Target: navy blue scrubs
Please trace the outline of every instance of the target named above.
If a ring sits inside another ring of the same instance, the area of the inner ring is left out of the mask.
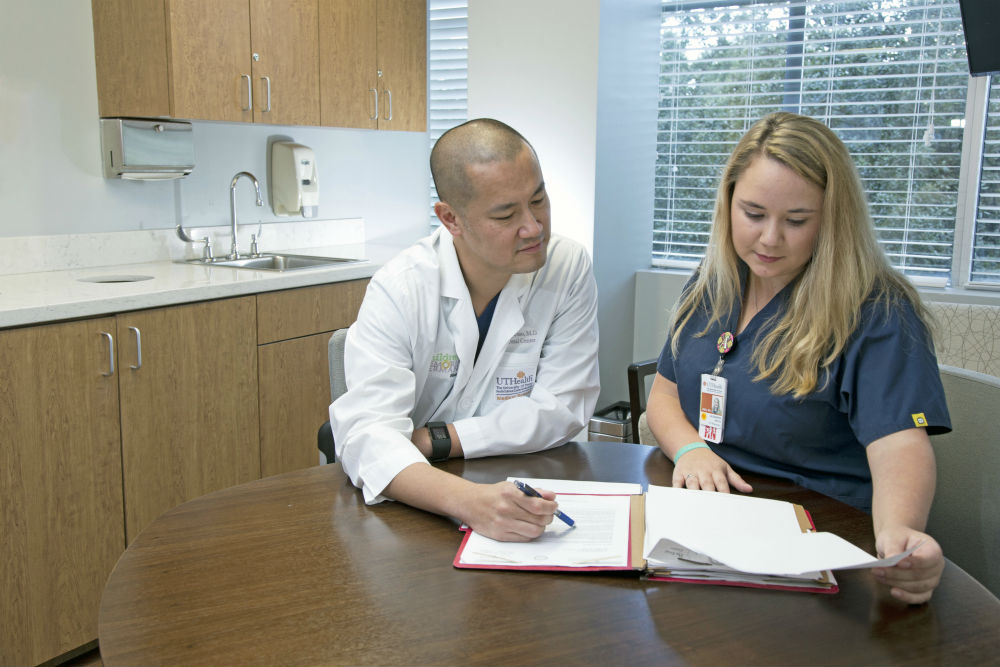
[[[752,319],[728,352],[721,376],[729,380],[723,443],[709,445],[734,468],[785,478],[870,513],[873,486],[864,447],[883,436],[921,425],[931,434],[949,432],[951,426],[936,360],[927,330],[907,301],[891,308],[869,302],[863,306],[858,327],[825,376],[821,371],[817,390],[801,399],[771,393],[771,379],[755,383],[756,370],[750,360],[756,339],[768,331],[770,318],[781,318],[793,288],[789,285]],[[707,308],[701,307],[690,319],[679,342],[677,359],[671,353],[669,335],[658,361],[658,373],[677,384],[681,406],[690,423],[697,429],[701,373],[711,373],[720,357],[715,344],[723,330],[735,333],[741,308],[737,303],[730,315],[703,336],[697,336],[708,321]]]

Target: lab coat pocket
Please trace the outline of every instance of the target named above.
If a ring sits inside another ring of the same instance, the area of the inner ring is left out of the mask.
[[[508,354],[503,357],[494,375],[494,396],[497,401],[504,401],[523,396],[530,396],[534,386],[538,362],[538,353],[529,353],[527,354]]]

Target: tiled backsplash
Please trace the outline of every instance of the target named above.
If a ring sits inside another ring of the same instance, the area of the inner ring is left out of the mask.
[[[186,243],[179,238],[175,228],[139,231],[0,238],[0,275],[5,275],[196,258],[202,255],[203,243]],[[350,219],[279,222],[262,223],[258,244],[259,252],[363,243],[365,239],[364,219]],[[230,226],[221,226],[184,229],[191,238],[210,237],[215,257],[229,254],[231,242]],[[250,252],[251,235],[258,233],[258,224],[241,224],[238,229],[240,253]]]

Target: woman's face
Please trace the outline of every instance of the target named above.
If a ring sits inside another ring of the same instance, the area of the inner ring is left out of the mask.
[[[763,156],[757,156],[736,181],[731,204],[731,227],[732,239],[736,253],[748,265],[750,270],[772,293],[776,293],[800,274],[812,256],[822,219],[823,190],[779,162]]]

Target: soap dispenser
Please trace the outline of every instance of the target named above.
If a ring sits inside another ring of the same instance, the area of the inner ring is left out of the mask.
[[[273,142],[271,149],[271,200],[274,213],[280,216],[291,216],[300,215],[306,218],[317,217],[319,201],[318,178],[314,153],[309,147],[291,142]]]

